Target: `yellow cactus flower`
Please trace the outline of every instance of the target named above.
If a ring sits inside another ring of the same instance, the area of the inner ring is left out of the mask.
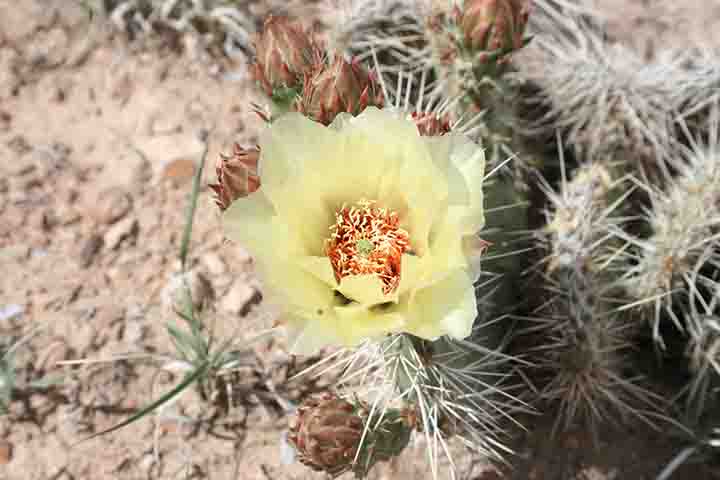
[[[477,311],[473,284],[478,274],[478,254],[486,245],[475,236],[484,224],[482,185],[484,174],[484,157],[481,149],[466,137],[452,133],[437,137],[421,136],[412,117],[389,109],[368,108],[356,117],[343,113],[328,127],[293,112],[270,124],[260,138],[260,187],[246,197],[235,200],[225,212],[223,220],[228,237],[245,246],[254,255],[258,270],[270,292],[278,294],[283,304],[293,352],[308,354],[328,344],[350,346],[391,333],[406,332],[430,340],[446,334],[458,339],[469,336]]]

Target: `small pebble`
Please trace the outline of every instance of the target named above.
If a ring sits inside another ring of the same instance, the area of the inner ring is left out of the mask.
[[[79,254],[79,260],[82,267],[85,268],[89,267],[92,263],[94,259],[101,249],[103,245],[103,237],[97,234],[93,234],[85,240]]]

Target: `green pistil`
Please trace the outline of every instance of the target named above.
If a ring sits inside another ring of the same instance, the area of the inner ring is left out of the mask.
[[[356,248],[359,255],[365,257],[369,256],[372,252],[374,250],[375,246],[373,242],[367,239],[359,239],[356,243]]]

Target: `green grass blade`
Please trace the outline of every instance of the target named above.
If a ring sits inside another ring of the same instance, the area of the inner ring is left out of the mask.
[[[176,310],[176,314],[185,320],[191,330],[192,335],[199,338],[201,336],[201,332],[203,328],[202,322],[196,317],[190,288],[185,278],[183,281],[184,295],[184,310]]]
[[[179,394],[189,386],[204,375],[210,367],[210,363],[204,363],[198,367],[192,372],[186,376],[184,380],[174,388],[149,405],[143,408],[125,420],[105,430],[95,433],[75,444],[76,445],[99,436],[116,431],[132,423],[153,412],[159,407]]]
[[[195,355],[197,353],[193,344],[194,340],[187,334],[181,330],[171,322],[167,323],[166,328],[177,351],[180,353],[184,360],[192,363],[193,358],[191,358],[191,354]]]
[[[191,353],[195,356],[195,360],[200,359],[204,360],[208,357],[209,347],[205,338],[200,334],[194,331],[188,333],[182,330],[172,322],[167,322],[166,327],[177,350],[181,352],[186,360],[190,361],[189,353]]]
[[[186,216],[186,221],[181,242],[180,251],[180,259],[183,273],[186,269],[190,240],[192,233],[194,216],[196,209],[204,167],[208,151],[209,142],[206,139],[204,150],[199,165],[197,166],[193,180],[192,190]]]

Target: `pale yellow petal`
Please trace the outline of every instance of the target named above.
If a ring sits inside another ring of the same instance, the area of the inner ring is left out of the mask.
[[[324,198],[315,191],[309,179],[323,171],[326,160],[342,158],[343,142],[338,133],[295,112],[280,117],[260,137],[261,156],[259,162],[261,188],[281,218],[300,238],[307,254],[318,255],[322,253],[323,239],[334,220],[334,211]],[[302,205],[302,215],[298,215],[298,205]]]
[[[307,316],[289,315],[286,327],[291,353],[307,355],[315,353],[321,348],[327,345],[340,345],[350,347],[356,346],[363,341],[379,338],[389,333],[402,331],[405,323],[405,317],[396,311],[378,312],[368,307],[356,304],[352,304],[344,306],[337,306],[327,315],[321,318],[308,318]]]
[[[434,163],[446,178],[448,183],[448,205],[468,205],[470,202],[468,185],[464,177],[451,159],[451,153],[457,144],[462,144],[468,140],[458,135],[451,134],[438,137],[423,137],[430,151]]]
[[[467,273],[462,270],[456,270],[441,280],[415,292],[407,301],[407,323],[405,331],[429,340],[434,340],[445,334],[458,339],[466,338],[472,332],[472,326],[477,315],[477,306],[473,284]]]
[[[463,222],[464,226],[464,233],[469,234],[473,234],[480,230],[484,225],[485,221],[484,214],[484,204],[482,187],[485,173],[485,158],[482,148],[470,140],[460,137],[454,142],[451,156],[451,160],[463,177],[469,193],[467,208]]]
[[[343,338],[338,335],[338,329],[337,327],[339,320],[332,312],[327,319],[324,318],[320,320],[298,315],[290,315],[286,328],[290,353],[298,355],[312,355],[322,348],[328,345],[338,345],[343,343]]]
[[[396,209],[403,206],[398,200],[403,198],[398,184],[406,157],[403,153],[408,148],[395,145],[405,143],[396,141],[411,130],[405,122],[400,122],[388,112],[381,113],[375,108],[374,112],[367,110],[357,117],[344,116],[333,124],[339,139],[335,149],[317,158],[320,168],[303,178],[303,188],[324,199],[338,209],[345,203],[354,203],[361,199],[378,200],[387,207]],[[384,140],[387,130],[395,131],[394,141],[390,143]],[[370,117],[382,123],[378,125],[372,121]],[[410,137],[410,143],[418,140]],[[378,113],[380,117],[372,116]]]
[[[381,280],[377,275],[366,274],[364,275],[351,275],[343,277],[337,289],[347,298],[368,307],[383,303],[397,301],[397,296],[394,294],[387,295],[383,293],[383,284]]]
[[[271,290],[271,295],[282,298],[283,302],[293,307],[311,311],[321,308],[327,309],[332,303],[334,295],[333,289],[319,279],[309,274],[297,263],[297,259],[305,257],[305,252],[302,243],[296,234],[274,214],[274,210],[260,189],[249,196],[235,201],[226,211],[223,216],[223,222],[226,235],[247,249],[256,260],[256,269],[266,287]]]
[[[466,209],[462,207],[452,206],[447,209],[434,226],[432,231],[429,254],[430,258],[430,268],[435,272],[447,272],[453,270],[461,269],[469,267],[462,241]]]
[[[420,287],[424,282],[428,268],[430,256],[421,257],[407,253],[402,255],[401,262],[401,269],[400,282],[396,292],[400,297],[407,292]]]
[[[305,250],[299,237],[278,217],[275,209],[266,196],[264,190],[260,189],[246,197],[235,200],[223,214],[222,221],[226,236],[246,248],[255,256],[263,259],[272,257],[287,258],[303,254]]]
[[[297,263],[306,271],[329,286],[333,288],[337,287],[337,283],[331,263],[328,257],[316,256],[304,256],[297,259]]]
[[[407,230],[409,234],[411,248],[415,254],[422,256],[427,254],[430,234],[433,224],[437,219],[436,217],[438,210],[444,208],[444,202],[438,198],[433,198],[433,195],[424,196],[408,191],[407,196],[408,207],[407,218],[407,222],[404,226]],[[427,185],[429,191],[432,185]]]
[[[401,331],[404,327],[405,323],[405,316],[393,310],[383,311],[377,311],[362,305],[352,304],[351,305],[336,307],[335,311],[340,321],[341,328],[340,331],[346,346],[354,346],[367,339],[375,339],[387,334]]]
[[[329,237],[330,227],[335,221],[334,208],[310,190],[299,188],[305,184],[301,181],[298,187],[285,189],[274,193],[272,200],[278,211],[278,215],[287,226],[300,240],[305,255],[321,256],[324,252],[325,246],[325,240]]]
[[[290,309],[306,311],[315,314],[329,308],[334,302],[334,290],[325,283],[309,274],[303,269],[291,262],[274,261],[265,263],[261,269],[261,279],[266,286],[274,290],[278,296],[282,296],[284,302]]]
[[[295,112],[291,112],[279,118],[273,122],[272,126],[264,130],[260,136],[259,143],[261,154],[259,162],[259,172],[262,184],[271,200],[274,200],[273,194],[277,189],[285,187],[290,182],[294,182],[305,173],[315,169],[319,160],[318,155],[326,151],[338,142],[336,132]]]
[[[339,134],[339,140],[335,150],[324,155],[322,165],[312,175],[306,176],[303,180],[303,187],[308,195],[314,195],[322,199],[336,211],[345,203],[355,203],[361,199],[374,200],[379,200],[379,190],[385,176],[394,176],[393,172],[398,170],[397,161],[383,154],[381,145],[361,132],[343,130]]]

